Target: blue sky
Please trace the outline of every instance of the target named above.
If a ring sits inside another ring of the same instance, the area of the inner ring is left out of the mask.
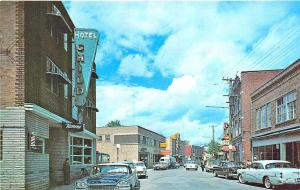
[[[96,28],[100,33],[100,44],[96,55],[97,72],[101,78],[97,81],[97,106],[100,111],[97,115],[97,127],[104,126],[108,121],[119,119],[123,125],[130,125],[137,124],[168,136],[176,132],[180,132],[182,137],[194,144],[203,144],[208,142],[211,135],[210,125],[216,125],[216,136],[220,137],[222,133],[222,123],[228,120],[228,110],[207,108],[206,105],[226,106],[226,98],[221,95],[226,94],[227,84],[222,81],[222,77],[232,77],[244,70],[275,69],[284,68],[300,57],[300,34],[299,25],[300,7],[299,2],[177,2],[64,2],[76,28]]]

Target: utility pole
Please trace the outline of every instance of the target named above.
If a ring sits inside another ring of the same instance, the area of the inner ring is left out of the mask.
[[[229,110],[229,122],[228,120],[229,124],[230,130],[229,130],[231,134],[232,127],[231,124],[232,124],[231,119],[232,119],[231,116],[231,109],[232,103],[231,99],[233,99],[230,97],[237,97],[237,95],[235,94],[233,94],[232,89],[233,83],[235,80],[231,78],[227,78],[223,77],[222,80],[227,82],[229,86],[229,91],[228,95],[224,95],[224,96],[228,96]],[[231,149],[228,149],[229,159],[231,161],[233,160],[233,156],[232,151]],[[229,145],[232,144],[231,138],[229,138]],[[229,135],[230,137],[232,136],[230,135]]]

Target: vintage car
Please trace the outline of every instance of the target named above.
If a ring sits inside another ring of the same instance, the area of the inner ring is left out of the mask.
[[[294,168],[293,168],[291,163],[287,161],[275,160],[259,160],[261,161],[257,161],[253,162],[250,168],[244,169],[240,169],[237,171],[238,175],[238,179],[240,183],[246,183],[246,182],[263,184],[265,187],[269,189],[277,186],[286,185],[293,185],[300,186],[300,169]]]
[[[214,174],[214,169],[219,165],[221,161],[220,160],[216,160],[210,159],[211,160],[207,160],[205,167],[205,171],[208,172],[213,172]]]
[[[224,176],[226,179],[231,178],[237,178],[237,170],[240,169],[245,168],[244,166],[239,163],[235,162],[227,161],[222,161],[219,166],[215,167],[214,171],[215,177],[222,176]]]
[[[153,169],[156,170],[167,170],[169,166],[168,165],[167,163],[163,162],[158,162],[154,164]]]
[[[80,179],[75,182],[75,190],[88,190],[95,189],[99,190],[103,189],[108,190],[139,190],[140,188],[140,182],[132,171],[130,166],[128,164],[118,163],[110,163],[106,164],[101,164],[97,166],[93,167],[92,172],[91,170],[90,176]]]
[[[195,163],[195,161],[190,160],[188,161],[187,161],[186,165],[185,169],[186,167],[186,170],[198,170],[198,164]]]
[[[141,177],[145,178],[148,177],[147,173],[147,169],[144,162],[140,161],[136,162],[135,161],[134,165],[136,169],[137,175],[139,178]]]

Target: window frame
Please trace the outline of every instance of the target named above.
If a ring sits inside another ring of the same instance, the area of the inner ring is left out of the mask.
[[[70,165],[93,165],[93,161],[95,156],[93,152],[94,150],[93,143],[93,139],[80,137],[76,136],[70,136],[69,149],[70,152],[69,153]],[[81,149],[81,155],[77,154],[74,154],[74,148]],[[74,144],[74,138],[82,139],[81,140],[81,144]],[[75,157],[78,158],[80,157],[81,158],[81,162],[79,163],[74,163],[74,159]],[[90,163],[85,163],[85,158],[90,158]],[[89,154],[87,154],[85,153],[87,149],[90,149],[91,153]],[[85,145],[85,141],[90,141],[90,145],[89,147],[86,143]]]
[[[281,97],[276,100],[276,124],[280,124],[285,122],[288,121],[296,119],[296,108],[297,94],[295,90],[293,90]],[[290,113],[290,104],[292,104],[292,112],[293,116],[291,118]],[[279,103],[280,101],[280,105]]]
[[[111,135],[109,134],[105,134],[105,142],[110,142],[111,140]],[[107,138],[108,137],[110,138]]]

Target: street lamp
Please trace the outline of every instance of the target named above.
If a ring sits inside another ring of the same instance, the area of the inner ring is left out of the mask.
[[[116,144],[117,152],[117,163],[119,160],[119,154],[120,144]]]

